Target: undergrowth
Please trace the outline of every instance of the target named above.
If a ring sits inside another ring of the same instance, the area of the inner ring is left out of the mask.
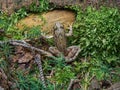
[[[29,8],[29,11],[32,12],[36,13],[37,11],[37,13],[40,12],[46,11],[49,10],[50,7],[49,4],[48,0],[38,0],[38,5],[36,5],[36,2],[32,3]]]
[[[112,81],[120,81],[120,80],[119,76],[116,77],[116,75],[112,75],[111,72],[115,70],[119,71],[120,69],[120,68],[117,67],[120,67],[120,40],[119,42],[120,34],[120,13],[119,9],[116,8],[102,7],[97,10],[94,8],[89,7],[82,11],[81,8],[75,6],[70,8],[76,11],[77,15],[76,16],[76,21],[73,27],[74,27],[74,37],[69,40],[70,44],[80,45],[81,49],[80,57],[85,57],[86,59],[87,60],[83,63],[75,63],[76,66],[78,71],[82,71],[79,73],[86,72],[90,72],[89,77],[91,77],[95,75],[97,78],[97,79],[101,80],[114,78]],[[90,57],[90,59],[87,58]],[[114,77],[118,78],[116,79]],[[85,78],[85,75],[84,76]]]
[[[0,35],[0,40],[5,39],[11,39],[9,38],[16,39],[21,39],[32,38],[30,37],[34,38],[35,36],[37,37],[40,32],[39,33],[40,29],[40,26],[36,26],[31,28],[25,26],[24,30],[19,30],[19,29],[16,24],[17,24],[20,19],[24,18],[29,15],[29,13],[33,12],[36,13],[40,13],[46,11],[50,10],[49,9],[49,5],[48,1],[44,0],[39,0],[38,3],[38,5],[37,5],[33,2],[30,6],[28,11],[28,9],[24,7],[20,9],[16,12],[10,15],[11,16],[7,15],[7,13],[0,12],[0,29],[3,29],[5,34],[1,36]],[[27,33],[26,31],[27,28]],[[31,30],[28,30],[29,29]]]
[[[120,55],[120,50],[117,48],[120,48],[120,40],[119,42],[120,34],[120,25],[119,27],[120,21],[120,13],[118,9],[116,8],[102,7],[98,10],[97,10],[93,8],[89,7],[84,11],[79,10],[77,13],[76,20],[76,21],[74,25],[74,42],[75,44],[79,44],[82,50],[81,54],[83,55],[81,56],[91,56],[97,58],[98,58],[103,61],[107,64],[114,64],[112,63],[119,65]],[[74,9],[76,9],[75,7]]]
[[[120,22],[120,12],[117,8],[101,7],[100,9],[96,10],[95,8],[87,7],[84,11],[78,6],[70,6],[72,7],[68,7],[76,12],[76,20],[73,26],[74,33],[73,37],[68,38],[68,42],[69,46],[73,45],[77,45],[81,47],[81,51],[76,61],[70,64],[67,64],[63,61],[66,61],[61,57],[53,58],[52,60],[48,60],[48,59],[43,61],[43,68],[45,76],[47,76],[52,70],[55,72],[53,76],[52,77],[47,79],[47,89],[50,90],[55,90],[53,89],[62,90],[66,90],[71,79],[78,78],[76,77],[80,76],[80,82],[79,82],[82,88],[82,90],[88,90],[92,77],[96,77],[98,81],[105,80],[110,80],[111,82],[115,82],[120,81],[120,76],[119,78],[120,72]],[[0,40],[15,39],[32,39],[37,38],[42,34],[39,30],[41,26],[33,27],[28,31],[26,29],[22,31],[18,30],[18,29],[15,24],[22,18],[26,17],[28,15],[24,8],[19,10],[19,11],[13,14],[8,18],[8,17],[9,16],[4,13],[0,13],[0,29],[3,29],[5,33],[4,35],[0,36]],[[33,69],[33,74],[30,74],[24,75],[23,72],[17,72],[14,74],[16,79],[14,82],[16,83],[15,87],[11,87],[13,88],[17,88],[21,90],[44,90],[44,89],[39,79],[35,74],[39,74],[38,70],[35,65]],[[6,44],[4,46],[0,44],[0,68],[1,68],[5,69],[7,65],[6,64],[6,60],[3,59],[7,59],[11,55],[10,46]],[[42,12],[48,10],[48,3],[43,0],[38,0],[42,2],[40,6],[39,7],[32,4],[30,7],[30,11],[35,12]],[[2,57],[7,57],[5,58]],[[111,72],[116,72],[114,73]]]

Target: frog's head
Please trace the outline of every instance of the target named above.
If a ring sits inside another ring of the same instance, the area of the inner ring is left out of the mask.
[[[56,22],[54,26],[54,30],[57,30],[64,29],[64,27],[60,22]]]

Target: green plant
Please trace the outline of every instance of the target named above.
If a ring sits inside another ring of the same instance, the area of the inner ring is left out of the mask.
[[[10,30],[13,26],[14,25],[19,21],[17,20],[21,20],[19,19],[26,17],[28,15],[25,9],[23,8],[20,9],[16,12],[12,14],[11,14],[9,18],[7,18],[7,30],[10,31]],[[8,16],[7,15],[7,17],[8,17]]]
[[[12,47],[7,43],[3,43],[5,44],[1,44],[0,47],[0,57],[2,57],[9,58],[9,57],[12,53]]]
[[[10,26],[11,26],[16,23],[19,21],[17,20],[21,20],[19,19],[26,17],[28,15],[25,9],[23,8],[20,9],[16,12],[12,14],[11,15],[9,19],[10,23],[9,27]]]
[[[64,84],[63,85],[68,83],[70,80],[70,79],[75,78],[74,74],[75,75],[71,69],[73,68],[69,66],[66,66],[62,68],[55,68],[55,74],[54,78],[56,82],[56,84],[62,84],[60,85]]]
[[[23,72],[18,72],[17,74],[16,72],[17,78],[17,80],[15,80],[16,84],[16,86],[12,87],[12,89],[17,88],[20,90],[44,90],[44,88],[39,79],[31,75],[24,75]]]
[[[76,21],[74,25],[74,38],[71,40],[75,39],[74,40],[73,44],[79,44],[82,50],[81,54],[83,55],[81,56],[90,56],[94,57],[95,56],[99,57],[99,59],[104,60],[104,62],[108,63],[119,62],[120,58],[120,49],[119,51],[120,45],[120,40],[119,42],[120,34],[120,26],[119,28],[120,20],[120,13],[118,9],[116,8],[101,7],[99,10],[97,10],[93,8],[89,7],[84,11],[82,11],[78,6],[78,8],[76,7],[72,9],[75,9],[77,13]]]
[[[16,89],[16,88],[20,90],[53,90],[54,88],[53,83],[52,85],[49,81],[45,82],[47,83],[47,87],[45,89],[44,86],[42,84],[41,79],[40,81],[38,74],[39,76],[39,72],[36,72],[38,71],[38,70],[33,73],[25,74],[25,72],[21,71],[15,71],[14,75],[16,79],[14,79],[15,85],[12,86],[11,89]]]
[[[54,60],[50,60],[50,61],[52,64],[53,66],[54,64],[54,68],[53,69],[55,73],[54,75],[50,80],[54,81],[55,83],[55,87],[59,89],[59,90],[63,88],[65,88],[63,89],[67,88],[67,86],[71,79],[75,78],[75,73],[71,70],[73,70],[71,66],[66,64],[64,59],[63,56],[59,56],[61,57],[53,57]]]
[[[101,7],[98,11],[94,8],[89,7],[87,8],[83,11],[80,7],[76,6],[71,6],[73,7],[68,7],[66,8],[70,8],[76,12],[76,21],[73,26],[74,32],[74,33],[73,37],[68,38],[69,40],[68,44],[71,45],[75,44],[80,46],[82,50],[76,62],[70,63],[71,65],[67,64],[62,56],[58,57],[53,57],[52,60],[44,60],[43,67],[44,73],[45,76],[49,75],[53,69],[54,73],[50,79],[45,81],[47,81],[47,88],[45,89],[38,78],[39,72],[37,68],[32,68],[32,70],[30,70],[29,75],[25,74],[23,73],[25,72],[18,72],[14,71],[15,80],[14,80],[16,84],[15,86],[13,85],[12,89],[15,88],[22,90],[52,90],[56,88],[60,90],[66,89],[70,80],[75,78],[76,76],[80,76],[80,83],[82,87],[83,90],[88,90],[88,85],[89,87],[91,79],[95,76],[98,80],[102,80],[107,79],[114,82],[119,81],[120,81],[120,77],[119,76],[120,72],[119,66],[120,68],[120,40],[119,42],[120,34],[120,13],[118,9],[116,8]],[[39,37],[41,34],[40,30],[40,26],[25,29],[24,31],[20,31],[15,25],[20,19],[25,17],[27,14],[25,9],[20,9],[19,11],[13,14],[8,18],[6,14],[1,12],[0,15],[0,28],[5,29],[5,34],[11,37],[7,37],[9,38],[16,39],[30,39],[32,40]],[[8,46],[10,45],[6,43],[1,45],[0,46],[0,68],[7,71],[6,67],[7,68],[9,67],[4,59],[10,60],[9,59],[10,54],[11,56],[11,46]],[[48,1],[44,0],[39,0],[40,5],[38,7],[35,3],[30,6],[30,11],[35,12],[42,12],[48,10],[49,4],[48,6]],[[48,40],[50,45],[54,43],[53,42],[50,38],[50,40]],[[78,59],[85,57],[85,60],[81,61]],[[1,41],[6,39],[6,37],[2,37]],[[88,56],[90,58],[87,60]],[[10,74],[14,72],[9,72]]]
[[[40,29],[41,29],[40,26],[35,26],[37,27],[33,27],[28,30],[27,28],[28,31],[24,31],[24,34],[25,38],[34,39],[40,37],[41,34]]]
[[[98,10],[97,10],[94,8],[88,7],[83,11],[80,7],[76,6],[74,6],[69,8],[76,11],[76,22],[75,22],[73,27],[74,31],[74,36],[70,39],[69,40],[69,44],[75,44],[80,45],[80,46],[82,50],[80,54],[80,57],[86,57],[86,58],[90,57],[90,60],[85,61],[80,63],[74,63],[76,64],[74,69],[77,74],[81,74],[79,75],[82,76],[82,84],[86,89],[89,84],[90,82],[89,83],[90,78],[94,76],[97,77],[98,80],[111,79],[112,76],[112,81],[116,81],[115,77],[120,80],[119,75],[120,74],[115,75],[111,74],[112,71],[117,70],[120,64],[120,40],[119,42],[120,34],[120,25],[119,27],[120,21],[120,11],[116,8],[102,7]]]
[[[98,81],[110,78],[110,74],[111,68],[107,67],[110,65],[105,65],[102,60],[101,62],[98,58],[98,60],[96,58],[90,59],[90,61],[86,59],[83,60],[85,61],[81,63],[77,62],[74,62],[74,70],[77,74],[78,75],[82,76],[81,77],[81,82],[80,80],[83,90],[88,90],[88,86],[90,85],[90,82],[93,77],[97,77],[96,78]]]
[[[32,12],[40,12],[47,11],[49,8],[49,4],[48,0],[38,0],[39,2],[38,6],[35,2],[30,5],[29,10]]]
[[[0,68],[1,68],[5,71],[7,71],[7,64],[6,60],[5,60],[2,58],[0,58]]]
[[[3,13],[0,13],[0,28],[4,29],[5,33],[5,37],[4,35],[5,39],[4,37],[5,40],[7,35],[7,38],[10,38],[19,39],[23,38],[22,31],[18,30],[18,27],[17,29],[16,24],[18,21],[19,20],[22,18],[26,17],[28,15],[25,9],[23,8],[21,8],[21,9],[14,13],[9,16],[5,13],[1,12]]]
[[[8,17],[6,13],[1,12],[0,15],[0,30],[2,28],[6,29],[8,24],[7,20],[8,22]]]

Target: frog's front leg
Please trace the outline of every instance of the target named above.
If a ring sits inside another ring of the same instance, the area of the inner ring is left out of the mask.
[[[73,34],[72,24],[70,25],[69,26],[69,32],[64,35],[68,36],[72,36]]]

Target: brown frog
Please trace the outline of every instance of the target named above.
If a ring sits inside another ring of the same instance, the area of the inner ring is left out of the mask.
[[[64,29],[63,25],[58,22],[56,22],[54,28],[53,34],[55,45],[59,51],[63,54],[67,53],[66,52],[67,45],[66,42],[66,38]]]
[[[66,36],[71,36],[72,34],[72,26],[70,26],[70,29],[68,33],[65,33],[64,27],[60,22],[56,22],[54,27],[53,34],[53,38],[55,43],[55,47],[51,47],[50,46],[49,51],[56,56],[59,56],[60,54],[64,54],[63,55],[65,58],[66,62],[70,62],[74,60],[76,58],[80,51],[80,48],[77,46],[71,46],[67,48],[67,45]]]

